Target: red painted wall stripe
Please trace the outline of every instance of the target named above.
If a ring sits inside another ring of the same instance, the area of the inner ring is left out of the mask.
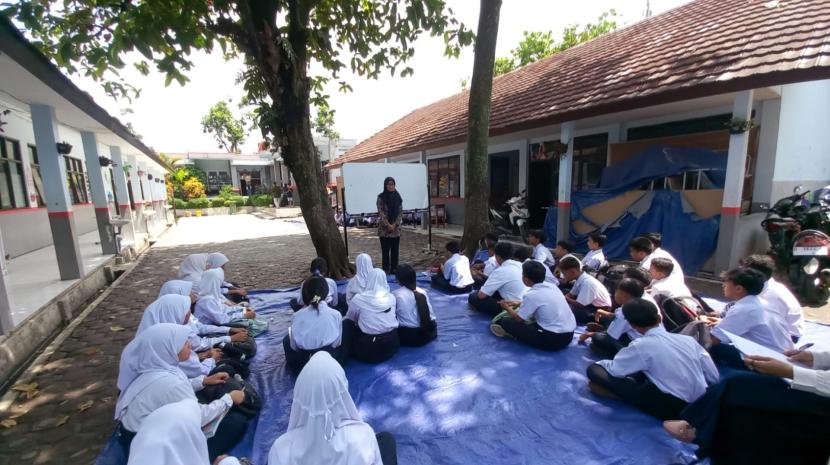
[[[96,207],[95,210],[98,211],[103,211],[107,212],[109,211],[109,207]]]
[[[556,205],[560,208],[569,207],[571,206],[571,202],[558,201]]]
[[[739,215],[741,212],[741,207],[722,207],[722,213],[726,215]]]
[[[56,211],[54,212],[48,212],[48,216],[51,217],[59,217],[68,218],[74,215],[72,211]]]

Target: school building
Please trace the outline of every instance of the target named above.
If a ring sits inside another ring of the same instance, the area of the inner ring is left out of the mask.
[[[69,322],[87,300],[106,284],[104,266],[114,263],[116,254],[127,248],[141,250],[168,225],[165,178],[167,169],[156,153],[70,81],[4,17],[0,15],[0,251],[2,267],[0,278],[0,381],[36,348]]]
[[[733,266],[745,253],[767,250],[766,235],[759,225],[764,215],[760,207],[789,194],[798,183],[809,189],[830,184],[830,10],[825,1],[769,2],[762,0],[698,0],[590,41],[496,78],[493,84],[489,147],[489,172],[491,207],[500,208],[509,197],[527,190],[531,226],[551,232],[557,238],[583,239],[588,232],[602,229],[612,238],[624,239],[645,229],[661,229],[672,253],[706,254],[694,270],[717,271]],[[329,167],[351,162],[425,163],[428,167],[432,205],[444,205],[450,223],[463,224],[468,91],[464,91],[415,110],[353,148]],[[712,243],[710,248],[695,246],[698,232]],[[615,248],[618,258],[628,252],[621,239]]]

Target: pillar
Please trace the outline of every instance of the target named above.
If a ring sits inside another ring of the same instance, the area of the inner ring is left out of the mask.
[[[715,268],[716,272],[724,271],[738,264],[742,248],[738,247],[738,232],[748,147],[749,143],[750,130],[743,133],[730,135],[725,186],[724,189],[717,248],[715,258]],[[740,91],[735,95],[733,106],[732,117],[748,120],[752,117],[753,90]]]
[[[560,157],[557,208],[557,241],[562,240],[567,240],[570,236],[570,216],[573,162],[573,146],[574,122],[566,122],[561,125],[560,141],[567,145],[567,152]]]
[[[125,159],[121,153],[120,147],[116,146],[110,146],[110,154],[113,161],[112,172],[116,190],[115,194],[118,205],[121,218],[131,221],[130,223],[122,227],[122,236],[126,241],[135,242],[135,231],[131,206],[129,199],[128,186],[124,169]]]
[[[14,328],[14,322],[12,318],[12,313],[10,300],[6,284],[6,272],[0,272],[0,335],[8,335]],[[1,237],[3,233],[0,233],[0,242],[2,241]]]
[[[88,180],[95,211],[96,220],[103,254],[108,255],[118,254],[110,222],[109,210],[106,193],[106,187],[103,175],[99,161],[99,153],[96,135],[92,132],[84,131],[81,135],[88,175]]]
[[[138,174],[138,167],[136,159],[134,156],[128,156],[129,176],[135,210],[133,217],[133,223],[136,232],[142,232],[146,233],[146,225],[143,218],[144,204],[144,198],[141,192],[141,186]]]
[[[31,111],[36,147],[38,152],[49,222],[61,280],[79,279],[84,276],[84,271],[75,222],[66,182],[66,172],[64,159],[57,151],[56,143],[60,141],[54,110],[50,105],[31,104]]]

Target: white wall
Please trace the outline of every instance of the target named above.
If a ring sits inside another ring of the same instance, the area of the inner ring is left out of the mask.
[[[772,198],[776,199],[790,194],[795,184],[802,184],[808,189],[830,184],[830,80],[823,80],[787,85],[783,86],[781,104],[779,130],[772,190]]]

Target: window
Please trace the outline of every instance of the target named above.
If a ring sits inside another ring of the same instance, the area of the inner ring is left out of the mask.
[[[25,186],[23,165],[19,142],[6,138],[0,137],[0,208],[4,209],[21,208],[28,207]]]
[[[578,137],[574,139],[573,157],[572,190],[577,191],[588,189],[597,188],[600,183],[602,172],[606,165],[607,159],[608,136],[607,133]]]
[[[66,168],[66,181],[72,203],[77,204],[89,203],[87,187],[87,180],[81,160],[65,156],[64,157]]]
[[[430,160],[428,162],[428,166],[430,193],[431,197],[460,197],[460,156],[452,156],[452,157]]]
[[[628,129],[627,134],[627,141],[631,141],[656,138],[675,136],[705,132],[725,130],[725,126],[732,118],[731,112],[725,114],[715,115],[706,117],[670,122],[654,125],[637,127]]]
[[[30,163],[35,191],[37,198],[37,205],[41,207],[45,206],[43,184],[37,151],[36,146],[29,144],[28,147]]]

